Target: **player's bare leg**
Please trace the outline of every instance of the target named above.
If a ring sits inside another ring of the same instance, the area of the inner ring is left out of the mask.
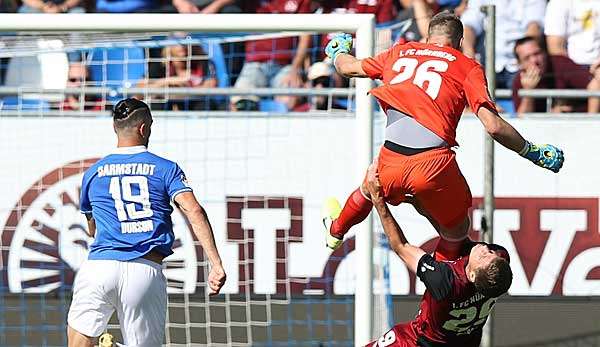
[[[68,327],[67,333],[68,341],[68,347],[95,347],[95,342],[97,338],[84,335],[69,326]]]
[[[434,253],[434,258],[439,261],[442,260],[455,260],[462,256],[466,245],[472,243],[468,236],[468,232],[470,225],[470,219],[466,216],[465,219],[455,227],[450,229],[441,227],[438,230],[440,237]]]
[[[440,236],[440,239],[437,245],[434,256],[436,260],[454,260],[461,256],[461,252],[466,243],[470,243],[471,242],[468,236],[468,231],[470,227],[470,220],[467,215],[459,224],[451,228],[448,228],[440,225],[421,205],[416,198],[407,195],[406,202],[412,204],[416,211],[423,216],[428,219],[431,224],[436,230]]]

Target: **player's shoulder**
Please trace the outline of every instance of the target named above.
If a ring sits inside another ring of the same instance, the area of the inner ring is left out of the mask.
[[[464,66],[465,69],[469,71],[474,68],[477,68],[482,69],[482,65],[474,58],[472,58],[466,55],[461,51],[452,47],[445,46],[447,47],[444,47],[456,57],[456,62],[461,65]]]
[[[423,43],[416,41],[411,41],[399,40],[394,43],[389,49],[388,47],[388,51],[399,52],[404,50],[408,50],[412,49],[417,50],[423,47]]]
[[[159,167],[165,169],[172,169],[178,167],[178,164],[174,161],[158,155],[149,151],[147,151],[143,153],[147,160],[152,162]]]
[[[445,299],[452,294],[453,284],[455,275],[449,262],[435,260],[430,254],[426,254],[421,257],[418,263],[416,276],[424,283],[432,298],[439,301]]]
[[[95,173],[97,173],[99,168],[103,167],[104,165],[112,163],[111,162],[111,154],[109,154],[99,159],[84,172],[84,179],[92,177]]]
[[[94,176],[94,174],[98,172],[98,168],[104,164],[103,161],[104,158],[101,158],[93,164],[88,168],[85,171],[83,175],[83,180],[85,181],[90,179],[90,178]]]
[[[423,54],[427,56],[440,57],[457,64],[470,68],[477,66],[481,66],[479,62],[475,59],[467,56],[460,50],[450,46],[446,45],[442,45],[433,43],[415,42],[409,42],[404,44],[403,49],[413,49],[420,50],[417,55]],[[438,53],[431,53],[431,51],[438,51]]]

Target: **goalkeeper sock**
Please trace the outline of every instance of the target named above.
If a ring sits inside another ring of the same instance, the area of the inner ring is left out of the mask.
[[[451,239],[447,239],[441,236],[440,237],[434,253],[434,259],[438,261],[450,261],[458,259],[460,256],[464,256],[463,251],[466,248],[464,247],[472,241],[465,234],[465,237],[459,240]]]
[[[373,206],[370,200],[367,199],[362,193],[359,186],[348,198],[343,208],[339,217],[332,223],[330,233],[332,235],[341,239],[348,231],[351,227],[363,221],[369,214]]]

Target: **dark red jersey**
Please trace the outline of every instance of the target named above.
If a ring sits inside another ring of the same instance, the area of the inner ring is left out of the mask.
[[[296,42],[296,38],[292,37],[285,37],[274,39],[264,39],[246,42],[245,48],[246,54],[245,60],[249,62],[259,62],[274,61],[282,65],[287,65],[291,62],[295,54]],[[257,13],[270,14],[289,14],[310,13],[312,9],[311,0],[271,0],[258,3],[259,7],[254,11]]]
[[[393,347],[439,347],[443,346],[452,347],[478,347],[481,341],[482,329],[497,299],[493,297],[487,297],[477,292],[475,285],[468,280],[465,268],[469,260],[469,251],[476,243],[472,243],[464,249],[462,254],[467,254],[454,261],[437,261],[429,254],[423,256],[419,261],[417,269],[417,275],[425,285],[427,289],[423,296],[418,314],[413,321],[397,325],[379,339],[366,346],[370,347],[388,346]],[[494,244],[487,246],[504,258],[509,260],[508,254],[504,248]]]
[[[361,14],[374,14],[376,17],[376,22],[379,23],[389,22],[395,19],[396,15],[396,10],[392,0],[329,0],[321,3],[323,9],[323,13],[350,14],[358,13]]]
[[[492,297],[486,297],[478,292],[473,284],[468,280],[465,268],[470,256],[464,256],[455,261],[436,261],[429,255],[425,255],[420,259],[416,274],[424,283],[427,289],[423,296],[418,315],[411,323],[417,339],[435,345],[440,343],[449,346],[476,347],[480,344],[483,326],[497,299]],[[499,245],[489,245],[490,249],[496,248],[501,250],[501,255],[508,259],[507,251]]]
[[[370,78],[382,80],[384,84],[371,90],[371,94],[377,98],[384,109],[392,107],[411,116],[418,122],[439,136],[452,146],[457,145],[455,138],[457,125],[467,103],[475,113],[483,106],[495,110],[495,106],[488,93],[486,79],[481,66],[474,60],[465,56],[459,51],[451,47],[425,43],[410,42],[405,44],[398,44],[372,58],[363,59],[362,68]]]

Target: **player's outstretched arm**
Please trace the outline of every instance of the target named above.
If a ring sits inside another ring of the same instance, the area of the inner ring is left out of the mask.
[[[351,55],[350,53],[352,49],[352,36],[349,34],[342,33],[344,34],[336,34],[328,43],[325,50],[326,55],[333,61],[333,64],[337,71],[339,73],[345,77],[349,78],[356,77],[368,77],[362,67],[362,61]]]
[[[205,211],[200,205],[192,192],[183,192],[175,195],[175,202],[184,213],[192,227],[194,234],[199,241],[207,256],[211,265],[210,272],[208,278],[208,284],[211,290],[210,294],[218,294],[224,284],[226,279],[226,275],[222,265],[221,259],[215,244],[213,231]]]
[[[495,112],[493,112],[484,107],[480,107],[476,115],[479,118],[488,134],[495,140],[505,147],[515,152],[539,166],[557,173],[562,167],[564,160],[564,155],[562,150],[552,145],[548,144],[536,145],[524,139],[519,132]]]
[[[377,172],[376,171],[377,166],[374,162],[368,169],[367,178],[367,186],[374,206],[380,218],[384,231],[390,241],[390,246],[394,251],[405,263],[410,271],[416,273],[418,263],[422,256],[426,254],[421,248],[409,244],[403,232],[397,223],[384,200]]]

